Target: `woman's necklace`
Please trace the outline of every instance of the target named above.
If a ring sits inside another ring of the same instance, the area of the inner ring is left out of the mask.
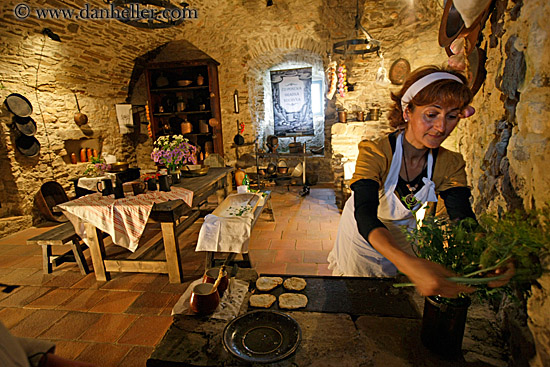
[[[416,183],[413,187],[410,183],[410,178],[408,172],[405,154],[405,150],[403,147],[402,153],[403,161],[406,177],[406,186],[410,193],[405,196],[404,200],[407,205],[414,206],[417,202],[417,200],[414,194],[418,187],[419,183]],[[423,171],[426,165],[426,159],[422,170]]]

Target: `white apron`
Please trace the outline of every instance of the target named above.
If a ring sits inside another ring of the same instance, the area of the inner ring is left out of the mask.
[[[354,192],[345,204],[339,225],[336,242],[328,257],[329,269],[333,269],[333,275],[382,277],[396,275],[397,271],[395,266],[368,243],[359,232],[354,215]],[[415,208],[422,206],[417,212],[416,218],[397,196],[395,191],[399,176],[403,153],[402,143],[404,134],[400,133],[396,140],[395,150],[389,172],[383,187],[379,190],[379,198],[378,217],[390,232],[403,251],[415,255],[411,246],[401,228],[406,228],[410,231],[417,226],[417,220],[421,221],[424,215],[427,202],[436,202],[435,184],[431,181],[433,169],[433,156],[430,150],[427,160],[427,177],[422,178],[424,185],[414,196],[419,202]]]

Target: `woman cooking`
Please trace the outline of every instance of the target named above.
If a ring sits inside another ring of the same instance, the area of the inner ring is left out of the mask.
[[[388,116],[391,124],[397,131],[376,140],[361,142],[355,170],[351,183],[352,194],[345,205],[339,226],[336,243],[328,258],[333,275],[360,276],[393,276],[399,271],[407,275],[421,294],[454,297],[463,292],[473,292],[473,288],[447,280],[453,273],[438,264],[416,257],[402,230],[403,226],[412,230],[423,215],[427,202],[435,203],[439,194],[451,219],[475,218],[469,202],[470,191],[467,185],[464,160],[460,154],[448,150],[440,146],[454,129],[462,117],[468,117],[473,114],[473,108],[469,106],[473,96],[463,75],[453,71],[446,71],[434,66],[419,68],[410,75],[399,92],[391,95],[394,105]],[[416,211],[416,219],[409,207]]]

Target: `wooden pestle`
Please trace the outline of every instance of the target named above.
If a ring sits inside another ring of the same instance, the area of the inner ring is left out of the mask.
[[[225,269],[225,265],[220,266],[220,270],[217,278],[213,285],[211,293],[216,292],[218,287],[220,283],[222,278],[223,278]]]

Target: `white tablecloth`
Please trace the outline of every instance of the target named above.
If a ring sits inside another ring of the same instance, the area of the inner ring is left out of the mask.
[[[131,196],[121,199],[114,199],[114,195],[103,196],[99,193],[92,194],[58,205],[58,206],[72,223],[76,232],[83,240],[87,241],[84,225],[84,221],[90,223],[100,230],[109,234],[115,244],[126,248],[134,252],[138,246],[139,240],[144,230],[154,204],[174,200],[181,199],[191,207],[194,193],[184,188],[172,187],[170,192],[152,191],[135,196]]]
[[[250,205],[246,205],[246,202],[251,195],[254,197],[254,204],[257,200],[259,205],[264,205],[264,199],[262,194],[235,194],[229,195],[219,207],[211,214],[205,216],[203,224],[199,233],[196,249],[196,251],[243,253],[248,253],[249,240],[254,220],[254,213],[253,209]],[[245,197],[244,202],[240,200],[241,195]],[[247,208],[250,210],[243,210]]]

